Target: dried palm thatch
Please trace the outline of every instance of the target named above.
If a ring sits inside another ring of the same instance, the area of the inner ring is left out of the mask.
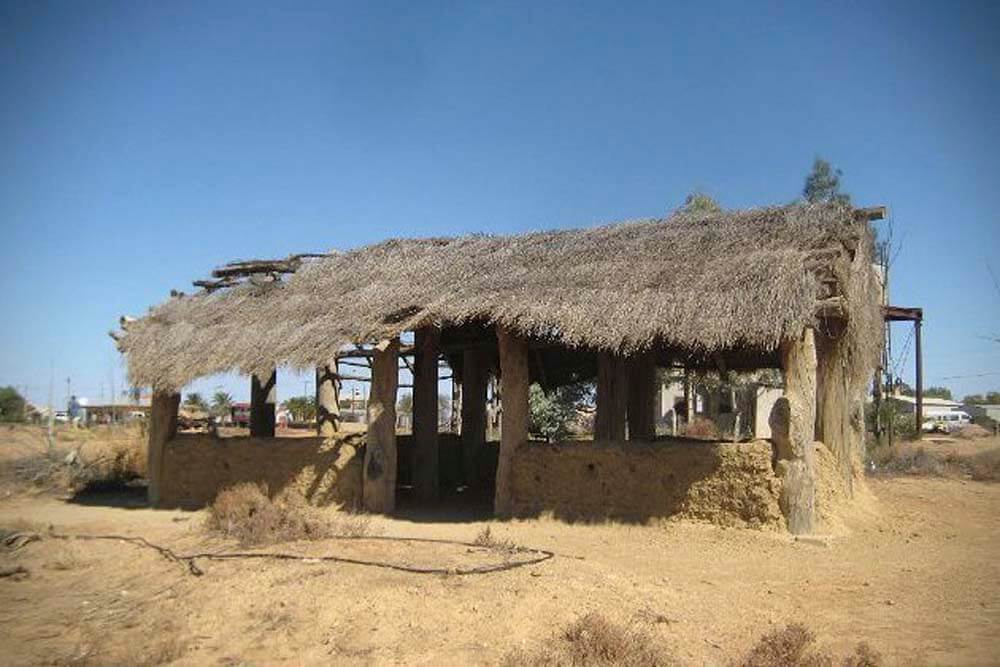
[[[264,373],[279,365],[306,368],[330,362],[345,345],[377,341],[430,322],[448,326],[472,322],[500,324],[532,337],[558,340],[562,345],[629,352],[664,345],[700,353],[743,348],[772,350],[832,308],[849,321],[860,362],[871,367],[881,331],[878,296],[870,263],[873,238],[867,222],[852,209],[829,205],[794,205],[700,216],[677,214],[667,219],[630,222],[593,228],[499,236],[474,235],[455,238],[397,239],[335,255],[307,258],[288,278],[226,285],[170,300],[152,309],[146,317],[124,324],[118,346],[127,354],[131,381],[166,389],[180,387],[197,377],[218,372]]]

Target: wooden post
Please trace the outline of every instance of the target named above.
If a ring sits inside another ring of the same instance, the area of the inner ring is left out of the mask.
[[[251,381],[250,436],[255,437],[275,437],[276,371],[272,371],[268,379],[262,383],[259,376],[253,374]]]
[[[450,415],[450,432],[457,435],[462,432],[461,418],[462,404],[462,386],[461,381],[457,376],[454,369],[452,369]]]
[[[596,411],[594,423],[594,440],[620,441],[625,439],[627,404],[627,374],[625,360],[619,355],[601,350],[598,354],[598,371],[596,395]]]
[[[423,500],[434,500],[438,497],[439,477],[438,423],[438,368],[440,329],[435,326],[425,326],[415,331],[415,353],[413,369],[413,475],[414,490],[417,498]]]
[[[690,370],[685,366],[684,373],[685,419],[686,424],[690,425],[693,420],[695,412],[696,395],[693,389]]]
[[[363,505],[368,512],[391,514],[395,508],[395,492],[397,473],[397,454],[395,429],[398,380],[398,362],[399,338],[381,344],[383,349],[376,348],[372,360],[371,384],[367,407],[368,426],[363,474]]]
[[[781,357],[785,378],[784,396],[777,401],[771,415],[772,439],[777,449],[778,463],[778,474],[783,480],[779,501],[791,532],[797,534],[813,532],[814,524],[815,486],[814,475],[817,375],[817,358],[814,330],[806,327],[799,337],[782,344]]]
[[[321,437],[330,438],[339,430],[340,414],[339,393],[340,385],[336,365],[332,366],[319,366],[316,371],[316,406],[317,434]]]
[[[466,486],[474,486],[478,481],[479,457],[486,440],[486,409],[488,374],[485,365],[485,351],[479,348],[470,348],[463,351],[462,376],[462,392],[461,435],[463,478]]]
[[[639,441],[653,441],[656,436],[657,390],[655,356],[651,351],[631,356],[628,361],[627,421],[629,439]]]
[[[915,368],[915,418],[916,422],[915,427],[916,438],[921,439],[923,432],[923,384],[921,335],[922,323],[922,319],[914,319]]]
[[[495,502],[495,514],[501,517],[510,517],[513,511],[513,465],[516,449],[528,440],[529,409],[528,404],[529,382],[528,349],[527,341],[522,337],[502,327],[498,327],[500,366],[500,378],[502,399],[501,436],[496,477]]]
[[[180,394],[176,393],[160,391],[154,391],[150,409],[147,458],[147,476],[148,480],[147,495],[149,504],[154,507],[158,506],[162,497],[163,472],[165,449],[166,443],[176,435],[178,410],[180,402]]]

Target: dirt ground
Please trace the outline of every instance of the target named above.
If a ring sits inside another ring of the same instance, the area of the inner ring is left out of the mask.
[[[545,641],[565,625],[592,610],[660,637],[682,664],[726,664],[740,657],[766,631],[797,620],[811,627],[823,647],[842,655],[865,639],[891,664],[1000,664],[1000,484],[953,479],[896,477],[867,481],[872,495],[844,514],[842,533],[799,541],[785,534],[675,521],[650,525],[568,523],[549,519],[504,522],[472,520],[451,508],[439,508],[392,519],[373,518],[372,530],[379,535],[472,541],[486,524],[496,537],[558,554],[546,562],[488,575],[418,574],[351,564],[304,560],[199,560],[200,578],[151,550],[120,541],[81,541],[46,538],[0,556],[0,566],[23,565],[29,576],[0,578],[0,645],[4,664],[457,664],[495,664],[511,649]],[[204,535],[204,512],[157,511],[119,496],[77,499],[0,489],[0,528],[27,524],[65,534],[140,536],[181,553],[238,549]],[[506,555],[456,545],[361,539],[291,544],[262,549],[314,556],[326,554],[409,565],[460,568],[502,561]],[[976,447],[1000,446],[996,439]]]

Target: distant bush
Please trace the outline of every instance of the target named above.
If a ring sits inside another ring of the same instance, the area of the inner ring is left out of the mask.
[[[688,437],[697,438],[708,438],[715,439],[719,438],[719,432],[717,426],[712,420],[702,417],[695,417],[685,428],[684,435]]]
[[[877,474],[922,476],[931,477],[967,477],[977,481],[1000,481],[1000,448],[990,449],[973,454],[937,453],[923,446],[903,442],[890,447],[884,446],[873,449],[869,454],[869,468]]]
[[[0,387],[0,422],[23,422],[25,418],[25,413],[26,401],[14,387],[9,386],[5,387]]]
[[[639,630],[626,628],[612,622],[602,615],[592,612],[571,623],[551,641],[530,650],[515,650],[506,655],[501,664],[507,667],[537,667],[559,665],[578,667],[603,667],[607,666],[642,667],[653,667],[672,664],[676,662],[665,649],[647,634]]]
[[[817,650],[814,645],[816,636],[802,624],[791,624],[785,627],[765,634],[738,664],[741,667],[831,667],[836,663],[834,658],[828,653]],[[877,667],[882,664],[882,657],[866,643],[862,642],[857,645],[853,653],[843,658],[839,664],[845,667]]]
[[[284,493],[273,499],[269,497],[267,486],[251,483],[242,483],[220,491],[208,511],[206,526],[208,530],[236,540],[246,547],[288,541],[321,539],[329,536],[331,532],[329,525],[315,515],[314,511],[299,496],[288,493]]]
[[[242,483],[220,491],[215,500],[209,508],[205,526],[207,530],[239,541],[241,545],[252,546],[302,540],[317,540],[332,537],[344,537],[359,538],[373,534],[369,516],[361,514],[342,514],[335,518],[308,504],[300,494],[288,490],[272,498],[266,486],[252,483]]]

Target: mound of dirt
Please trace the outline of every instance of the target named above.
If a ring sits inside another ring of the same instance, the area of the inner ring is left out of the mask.
[[[957,437],[964,439],[973,439],[990,437],[993,434],[985,428],[976,424],[972,424],[965,427],[953,434]]]
[[[817,531],[833,534],[843,534],[849,532],[846,527],[847,515],[857,513],[870,514],[874,513],[877,505],[875,498],[868,488],[863,475],[855,473],[847,480],[836,456],[821,442],[815,441],[816,486],[815,491],[815,506],[818,523]]]

